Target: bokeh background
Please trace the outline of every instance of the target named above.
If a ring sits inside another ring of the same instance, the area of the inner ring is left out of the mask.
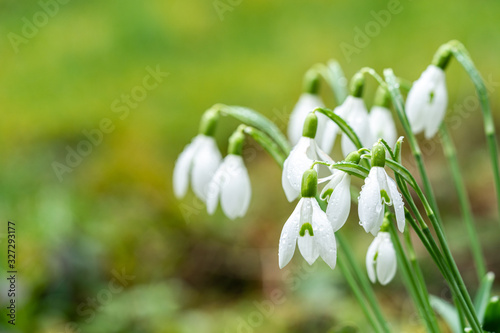
[[[197,132],[199,118],[206,109],[217,102],[247,106],[263,113],[285,130],[287,118],[301,92],[303,73],[312,65],[336,57],[349,77],[363,65],[380,70],[392,66],[398,75],[415,81],[428,64],[438,46],[451,39],[463,41],[489,85],[493,110],[500,120],[499,20],[500,2],[491,0],[442,2],[428,1],[235,1],[158,1],[24,1],[4,0],[0,1],[0,108],[0,158],[1,265],[5,270],[7,219],[16,221],[17,239],[18,293],[17,326],[7,325],[4,305],[0,325],[1,332],[329,332],[370,332],[368,325],[338,269],[332,272],[321,260],[310,267],[297,255],[284,270],[279,271],[277,247],[281,228],[295,205],[287,202],[281,188],[280,171],[272,159],[250,142],[245,153],[254,192],[247,216],[230,222],[220,211],[211,217],[191,193],[181,202],[173,197],[171,179],[176,157]],[[455,61],[448,70],[449,116],[453,121],[453,134],[490,271],[499,271],[498,219],[480,113],[472,85]],[[455,255],[472,292],[477,285],[455,194],[438,141],[423,141],[425,156]],[[387,287],[374,286],[386,315],[397,332],[418,332],[423,330],[399,276]],[[65,164],[69,149],[75,149],[86,139],[85,132],[100,128],[102,120],[113,128],[88,149],[88,153],[58,176],[53,163]],[[361,265],[370,241],[353,215],[342,230],[348,238]],[[417,249],[432,293],[446,298],[450,296],[445,284],[421,247]],[[360,47],[355,37],[376,19],[373,14],[394,5],[401,9]],[[148,71],[157,69],[167,74],[140,100],[131,101],[125,113],[123,98],[142,85]],[[234,120],[223,119],[216,134],[220,149],[225,152],[228,137],[238,124]],[[330,108],[336,106],[326,84],[321,93]],[[5,305],[7,281],[0,277],[0,299]],[[370,106],[375,82],[368,80],[367,102]],[[347,56],[341,48],[348,43],[359,51]]]

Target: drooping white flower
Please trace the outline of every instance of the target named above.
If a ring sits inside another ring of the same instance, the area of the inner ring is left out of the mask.
[[[322,199],[327,199],[328,201],[326,212],[327,217],[331,224],[334,232],[340,229],[345,223],[350,212],[351,202],[350,190],[351,176],[345,172],[338,170],[334,170],[332,175],[324,179],[329,181],[323,189],[321,195]]]
[[[445,72],[440,68],[434,65],[429,65],[417,81],[415,81],[408,95],[406,102],[406,112],[411,126],[414,133],[419,133],[424,131],[425,136],[428,140],[435,135],[445,116],[448,100],[445,76]]]
[[[378,282],[383,285],[388,284],[394,277],[396,272],[397,264],[396,254],[389,233],[380,231],[377,235],[369,247],[366,256],[366,266],[368,275],[372,283]]]
[[[219,166],[222,157],[220,152],[213,137],[200,134],[193,139],[191,143],[187,145],[179,156],[174,167],[173,180],[174,193],[178,199],[185,196],[189,185],[189,181],[191,181],[191,185],[194,192],[201,200],[205,202],[208,189],[208,185],[214,174]]]
[[[282,184],[286,197],[290,202],[296,199],[300,193],[302,176],[307,169],[309,169],[315,160],[325,161],[333,164],[333,160],[324,152],[319,148],[316,142],[312,138],[303,136],[299,140],[296,146],[294,147],[285,161],[283,166],[282,179]]]
[[[229,154],[224,159],[208,186],[207,201],[206,200],[208,214],[212,214],[215,212],[219,198],[223,212],[231,219],[244,216],[247,211],[251,197],[251,188],[250,181],[247,170],[244,164],[242,156],[233,154]]]
[[[363,146],[370,145],[373,141],[371,131],[369,124],[369,116],[366,107],[362,98],[349,95],[341,106],[339,106],[333,111],[345,120],[348,125],[353,129],[358,136]],[[341,141],[342,151],[345,157],[346,156],[357,149],[346,134],[343,132]]]
[[[380,138],[384,139],[389,145],[389,146],[393,147],[396,142],[397,138],[397,133],[395,124],[392,116],[390,110],[385,107],[375,105],[377,106],[373,106],[369,114],[369,122],[374,141],[371,143],[374,144]]]
[[[310,93],[302,93],[290,116],[288,128],[288,136],[292,145],[296,145],[302,136],[303,125],[308,114],[315,109],[319,107],[325,107],[325,106],[319,95]],[[315,140],[322,150],[329,154],[332,150],[334,138],[330,130],[336,126],[329,118],[322,114],[318,114],[318,128]]]
[[[315,198],[307,197],[303,197],[298,203],[295,209],[285,224],[280,237],[279,248],[279,267],[282,268],[287,265],[293,256],[297,243],[301,254],[310,265],[315,262],[319,255],[333,270],[336,264],[336,242],[334,233],[325,213],[320,208]]]
[[[370,170],[368,177],[365,180],[365,184],[362,186],[360,195],[358,199],[358,214],[360,219],[360,223],[366,231],[376,235],[382,225],[384,216],[384,205],[393,205],[395,212],[398,228],[403,233],[405,224],[404,208],[404,204],[400,193],[394,180],[388,176],[384,168],[379,166],[373,166]]]

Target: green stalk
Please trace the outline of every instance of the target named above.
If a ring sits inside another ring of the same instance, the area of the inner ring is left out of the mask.
[[[363,296],[362,288],[360,287],[347,266],[344,263],[344,259],[339,255],[337,260],[337,264],[359,303],[363,312],[369,321],[376,333],[390,332],[380,328],[380,322],[377,321],[368,307],[367,308],[366,300]]]
[[[394,223],[391,221],[389,229],[396,253],[400,269],[411,296],[422,318],[424,318],[428,331],[432,333],[436,332],[440,333],[436,319],[433,315],[434,313],[427,298],[423,294],[426,289],[424,284],[424,289],[418,284],[422,281],[417,281],[415,272],[413,272],[406,254],[399,239]]]
[[[490,106],[487,89],[481,76],[464,45],[457,41],[454,40],[447,43],[448,44],[453,55],[466,71],[475,87],[478,95],[481,106],[483,118],[485,134],[488,146],[494,175],[494,179],[497,195],[497,207],[500,217],[500,171],[498,151],[498,145],[496,137],[494,122]]]
[[[368,319],[376,332],[389,333],[390,331],[385,320],[383,315],[380,310],[380,307],[376,299],[375,294],[365,275],[361,271],[351,254],[351,250],[341,234],[337,232],[336,238],[342,251],[345,255],[347,260],[346,261],[353,271],[355,276],[361,283],[361,287],[357,285],[352,277],[352,274],[342,267],[346,266],[340,259],[339,265],[348,283],[353,291]],[[257,140],[257,142],[263,146],[273,157],[278,156],[282,153],[275,144],[270,144],[270,142],[266,140]],[[360,299],[358,295],[362,295],[361,290],[363,291],[374,314],[378,323],[377,325],[372,316],[366,307],[366,303],[364,299]],[[325,210],[326,208],[325,202],[316,197],[317,201],[322,209]],[[355,165],[351,163],[345,163],[346,171],[350,171]],[[366,171],[359,166],[358,176],[366,174]],[[281,168],[283,165],[276,159]],[[285,154],[288,155],[290,151],[286,151]]]
[[[342,69],[340,65],[336,60],[332,59],[328,63],[327,65],[322,64],[318,64],[313,67],[325,80],[330,87],[334,95],[337,105],[341,105],[344,101],[348,95],[347,86],[347,80]]]
[[[469,239],[472,252],[474,259],[479,282],[486,275],[486,269],[478,236],[473,219],[473,217],[465,186],[461,175],[454,145],[449,134],[447,126],[443,123],[440,128],[441,141],[445,155],[449,163],[451,173],[458,197]]]
[[[255,128],[250,126],[241,125],[239,126],[243,126],[244,133],[250,136],[268,152],[271,156],[281,167],[287,156],[280,149],[278,145],[267,136],[264,132],[260,131]]]
[[[337,232],[336,235],[336,239],[350,266],[355,275],[358,279],[367,299],[373,310],[379,322],[383,328],[383,332],[390,332],[389,328],[380,310],[380,305],[379,305],[372,287],[365,273],[361,271],[354,258],[352,254],[352,250],[348,244],[345,240],[341,233]]]
[[[441,253],[428,229],[424,231],[429,242],[438,258],[443,254],[445,266],[449,269],[448,275],[449,274],[451,285],[458,287],[458,295],[456,295],[464,306],[465,313],[470,323],[473,327],[481,327],[468,292],[454,260],[441,228],[433,211],[427,199],[411,174],[408,170],[398,163],[390,160],[386,160],[387,165],[400,174],[416,192],[423,205],[436,233],[443,252]],[[411,197],[407,191],[401,188],[403,194],[410,205],[412,205],[413,212],[418,212],[418,208],[415,206]]]
[[[439,215],[438,207],[424,163],[421,151],[415,135],[414,135],[405,112],[404,103],[399,87],[398,80],[394,74],[392,69],[384,69],[384,76],[386,80],[388,89],[391,96],[392,101],[405,132],[413,155],[415,159],[424,187],[425,192],[437,215]]]

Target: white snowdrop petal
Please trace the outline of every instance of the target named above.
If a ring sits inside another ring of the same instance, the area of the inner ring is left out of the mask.
[[[287,158],[284,163],[282,174],[282,186],[286,196],[287,200],[290,202],[294,200],[299,196],[300,192],[299,190],[292,187],[289,181],[287,176],[288,164],[289,160]]]
[[[304,172],[312,166],[313,160],[307,156],[307,151],[311,146],[311,145],[315,144],[313,139],[305,137],[302,137],[297,144],[293,149],[290,154],[288,158],[287,157],[288,162],[284,171],[289,182],[292,188],[300,193],[301,187],[302,177]]]
[[[279,265],[280,269],[287,265],[289,263],[293,256],[300,228],[299,224],[301,208],[303,203],[303,198],[298,203],[296,207],[289,218],[285,223],[281,233],[279,244]]]
[[[318,204],[316,200],[312,199],[311,200],[313,211],[313,221],[312,225],[314,233],[314,238],[316,241],[318,247],[319,253],[323,260],[328,264],[331,269],[334,269],[336,265],[337,255],[337,251],[336,242],[335,238],[334,233],[325,213],[321,209]]]
[[[335,122],[334,122],[329,118],[322,114],[318,114],[318,120],[320,123],[323,122],[323,128],[321,132],[320,142],[318,142],[319,146],[326,154],[330,154],[335,142],[336,137],[338,133],[339,129]],[[315,140],[318,141],[318,138]]]
[[[316,246],[314,237],[310,236],[309,231],[308,233],[307,229],[304,236],[298,236],[298,245],[300,252],[305,260],[311,265],[315,262],[319,255],[319,252],[317,246]]]
[[[407,116],[411,126],[413,132],[417,134],[423,130],[425,125],[426,120],[426,116],[424,112],[425,108],[427,104],[428,96],[430,95],[429,84],[421,79],[415,81],[407,97],[405,108]]]
[[[368,248],[366,256],[366,260],[365,260],[367,272],[369,278],[372,283],[376,283],[375,264],[375,257],[381,240],[380,237],[375,237],[374,239]]]
[[[376,262],[376,271],[378,280],[380,284],[385,285],[389,283],[394,277],[396,272],[397,267],[397,263],[396,254],[391,240],[390,239],[390,235],[387,235],[380,244],[378,248],[378,254]]]
[[[319,107],[324,107],[324,104],[319,96],[315,94],[303,93],[300,97],[291,114],[288,127],[288,136],[290,141],[292,145],[296,144],[302,136],[304,122],[308,114],[316,108]]]
[[[380,213],[383,209],[380,198],[380,190],[379,185],[377,179],[377,174],[376,167],[372,167],[368,176],[365,180],[365,184],[362,186],[360,194],[358,201],[358,213],[361,225],[362,225],[366,232],[370,232],[376,225],[379,219]]]
[[[386,198],[381,196],[380,200],[381,200],[388,205],[392,205],[392,199],[391,201],[390,191],[387,178],[388,179],[389,178],[384,168],[382,167],[374,167],[371,169],[376,169],[375,171],[377,175],[377,179],[379,186],[380,191],[384,190],[388,197],[388,203]]]
[[[384,139],[392,148],[395,144],[397,139],[397,133],[395,124],[392,116],[390,110],[385,107],[379,106],[373,106],[369,114],[371,132],[373,136],[372,145],[380,138]]]
[[[222,157],[218,149],[215,141],[213,137],[203,136],[203,140],[200,144],[193,159],[193,162],[191,176],[192,187],[195,194],[204,202],[206,201],[206,194],[208,190],[208,185],[214,174],[218,168]]]
[[[175,164],[173,175],[173,183],[174,193],[177,198],[182,198],[186,195],[189,183],[189,176],[191,169],[192,161],[200,142],[200,137],[198,136],[193,139],[191,143],[187,145],[179,156]]]
[[[338,185],[344,178],[345,173],[339,170],[335,169],[332,170],[333,174],[329,176],[318,180],[318,184],[320,184],[325,181],[329,182],[326,184],[321,192],[320,197],[324,198],[326,194],[327,191],[335,189]]]
[[[380,211],[379,211],[376,219],[375,222],[372,227],[369,231],[373,236],[376,236],[378,233],[383,223],[383,218],[384,220],[385,213],[383,205],[381,205],[381,207]]]
[[[387,181],[389,188],[390,193],[388,193],[392,200],[395,212],[397,224],[399,231],[404,232],[405,222],[404,203],[402,197],[402,196],[398,190],[396,182],[391,178],[387,174]]]
[[[424,132],[426,139],[431,139],[437,132],[440,126],[444,119],[446,112],[448,100],[446,85],[444,78],[441,82],[438,82],[433,92],[434,96],[431,104],[429,108],[426,125],[425,132]]]
[[[225,177],[227,174],[226,169],[227,165],[226,158],[218,168],[208,186],[207,197],[206,201],[207,211],[211,216],[216,210],[223,182],[227,181],[227,177]]]
[[[327,207],[326,214],[332,226],[333,231],[335,232],[341,228],[345,223],[348,217],[350,210],[351,205],[350,186],[350,176],[346,173],[340,171],[343,175],[341,182],[336,186],[331,195]]]
[[[224,212],[231,220],[242,216],[245,214],[249,204],[251,195],[251,188],[249,176],[241,156],[235,155],[228,155],[226,158],[228,165],[225,171],[226,171],[227,181],[222,184],[221,189],[221,205]]]

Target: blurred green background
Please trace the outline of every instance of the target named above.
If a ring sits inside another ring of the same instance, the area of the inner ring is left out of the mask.
[[[246,153],[254,193],[247,217],[230,222],[220,211],[211,217],[191,193],[181,203],[173,197],[171,179],[176,157],[197,132],[199,118],[206,109],[217,102],[247,106],[266,114],[285,131],[288,115],[301,92],[302,75],[311,65],[336,57],[349,77],[362,66],[371,66],[378,71],[391,66],[398,75],[415,81],[428,64],[438,46],[451,39],[463,41],[492,90],[491,103],[498,120],[500,103],[499,32],[500,2],[491,0],[442,2],[401,0],[395,4],[402,9],[362,46],[356,45],[357,31],[376,21],[373,12],[385,10],[395,1],[265,1],[261,0],[179,1],[27,1],[1,0],[0,5],[0,97],[2,116],[0,123],[0,209],[2,220],[0,261],[5,269],[7,218],[17,223],[18,306],[16,326],[7,325],[4,306],[0,330],[11,332],[297,332],[370,332],[365,319],[339,271],[332,271],[320,260],[310,267],[298,256],[283,270],[279,271],[277,247],[281,228],[295,205],[287,202],[281,188],[281,171],[265,153],[250,143]],[[498,272],[498,229],[494,193],[480,114],[472,85],[455,61],[448,70],[449,117],[454,117],[453,133],[490,269]],[[476,282],[454,191],[437,141],[421,142],[455,255],[471,290],[475,290]],[[418,332],[423,329],[398,275],[388,287],[374,286],[395,332]],[[54,170],[54,162],[64,163],[69,149],[77,149],[88,131],[98,129],[106,118],[112,127],[71,170],[65,168],[60,179]],[[351,218],[344,229],[361,264],[371,239],[358,225],[354,205]],[[140,90],[149,68],[169,74],[124,112],[123,96]],[[418,248],[431,293],[448,298],[450,293],[424,251]],[[223,153],[229,136],[238,123],[224,118],[216,133]],[[6,305],[7,280],[1,276],[0,300]],[[332,95],[325,84],[321,92],[329,107],[334,107]],[[340,45],[356,46],[359,51],[347,57]],[[375,83],[368,80],[368,106]]]

